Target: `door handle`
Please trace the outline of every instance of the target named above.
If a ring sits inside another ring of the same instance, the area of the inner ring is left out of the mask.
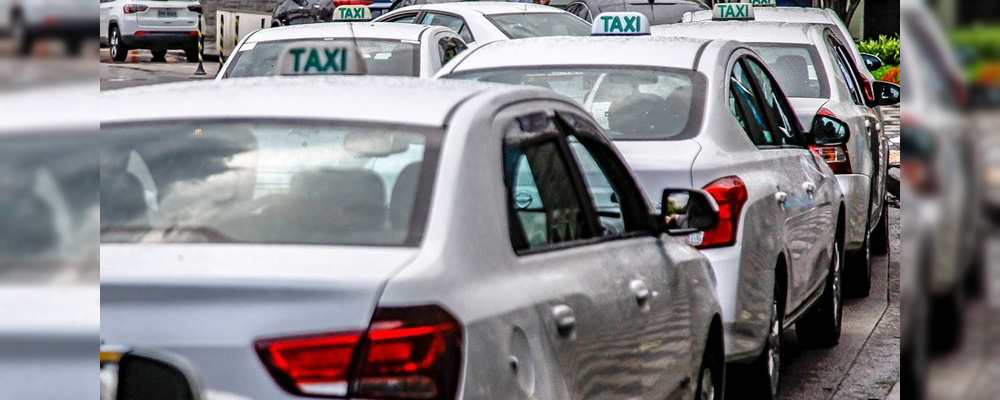
[[[652,297],[652,293],[647,286],[644,281],[637,279],[631,281],[629,285],[631,291],[635,296],[638,306],[643,307],[647,306],[649,301]]]
[[[816,190],[816,185],[812,182],[806,182],[802,185],[804,190],[808,193],[810,197],[814,197],[813,196]]]
[[[871,130],[872,125],[870,120],[866,119],[865,119],[864,123],[867,130]]]
[[[558,332],[562,337],[572,338],[576,323],[575,314],[572,308],[566,305],[558,305],[551,308],[552,315],[555,320]]]
[[[787,193],[778,191],[774,196],[777,202],[780,206],[784,207],[786,202],[787,202]]]

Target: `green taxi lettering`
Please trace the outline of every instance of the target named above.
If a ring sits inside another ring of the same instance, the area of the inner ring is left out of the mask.
[[[294,71],[297,73],[314,73],[343,72],[346,65],[346,59],[347,53],[342,49],[322,49],[322,54],[318,49],[293,48],[288,51],[294,56]],[[305,55],[305,61],[301,60]]]
[[[743,18],[749,18],[749,14],[750,4],[734,4],[732,5],[726,5],[720,8],[720,13],[722,18],[734,19]]]
[[[350,8],[343,7],[339,8],[340,14],[340,19],[365,19],[365,10],[362,8]]]
[[[601,18],[604,24],[604,32],[611,33],[640,33],[640,16],[626,16],[622,17],[606,16],[602,16]]]

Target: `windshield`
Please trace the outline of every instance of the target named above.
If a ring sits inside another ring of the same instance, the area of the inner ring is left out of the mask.
[[[761,57],[772,71],[787,97],[808,98],[826,98],[830,97],[828,83],[823,68],[817,68],[820,64],[818,54],[814,46],[804,45],[770,44],[751,44],[753,48]]]
[[[233,121],[130,125],[103,127],[101,135],[101,243],[218,242],[362,245],[418,245],[427,205],[419,200],[429,186],[421,171],[434,169],[423,160],[431,160],[436,147],[427,145],[432,134],[420,129],[382,126],[351,126],[336,123],[282,122],[237,122]]]
[[[97,282],[99,278],[99,247],[97,241],[99,210],[98,187],[100,183],[98,137],[97,132],[62,135],[36,134],[14,137],[0,137],[0,281],[9,283],[16,282]]]
[[[354,42],[363,55],[367,65],[368,75],[391,76],[419,76],[419,44],[395,40],[355,39]],[[227,71],[224,77],[230,78],[268,76],[274,75],[275,69],[283,50],[291,43],[300,41],[271,41],[265,42],[246,43],[236,54],[232,64]]]
[[[513,84],[526,84],[552,89],[575,100],[585,108],[614,140],[678,140],[692,137],[697,133],[700,124],[704,83],[691,71],[602,67],[535,67],[530,69],[507,69],[491,71],[474,71],[450,75],[446,78]]]
[[[589,36],[591,32],[591,25],[578,17],[568,13],[518,13],[516,14],[506,14],[486,15],[486,18],[505,34],[509,38],[514,39],[555,36]]]

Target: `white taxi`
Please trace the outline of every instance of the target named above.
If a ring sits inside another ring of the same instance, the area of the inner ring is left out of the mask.
[[[365,74],[371,75],[431,78],[445,64],[468,47],[458,34],[448,28],[438,27],[370,22],[372,12],[363,6],[342,6],[334,9],[334,17],[338,22],[289,26],[259,30],[245,37],[238,45],[217,76],[216,80],[274,75],[277,62],[284,48],[291,43],[351,42],[361,51],[367,66]]]
[[[698,189],[661,190],[664,212],[655,215],[633,175],[596,122],[572,100],[551,91],[531,87],[379,77],[282,76],[125,89],[103,93],[101,128],[101,340],[106,344],[166,351],[194,365],[206,389],[253,400],[322,398],[464,400],[512,399],[719,398],[725,376],[722,325],[712,268],[705,256],[685,243],[683,236],[713,227],[719,210],[708,194]],[[276,67],[280,75],[355,73],[364,66],[357,49],[337,43],[307,46],[289,44]]]
[[[549,88],[575,99],[606,130],[639,178],[650,200],[656,203],[663,188],[695,186],[708,191],[720,206],[721,222],[713,229],[687,238],[711,260],[719,280],[718,290],[724,318],[728,361],[745,370],[740,375],[750,377],[746,398],[764,399],[777,397],[781,368],[782,331],[797,322],[800,341],[826,347],[838,343],[842,313],[840,275],[844,244],[845,203],[833,171],[809,150],[809,145],[838,145],[846,142],[848,133],[843,122],[826,115],[818,115],[810,133],[802,129],[779,84],[761,57],[745,44],[733,41],[679,38],[650,37],[648,20],[636,13],[604,13],[595,18],[593,34],[605,37],[573,38],[543,38],[493,43],[469,50],[441,71],[439,78],[532,85]]]

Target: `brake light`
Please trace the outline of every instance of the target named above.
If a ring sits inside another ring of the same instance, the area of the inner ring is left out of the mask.
[[[809,148],[815,155],[824,160],[835,174],[849,174],[853,173],[846,147],[846,145],[834,146],[821,146],[813,145]]]
[[[284,389],[294,394],[334,398],[357,397],[372,399],[417,399],[450,400],[455,398],[460,371],[461,349],[461,328],[457,321],[444,310],[434,306],[377,309],[367,333],[336,333],[324,335],[260,340],[255,344],[260,356],[272,375]]]
[[[873,88],[872,83],[864,74],[858,74],[860,79],[863,90],[866,100],[869,104],[874,102],[875,100],[874,92]]]
[[[147,5],[139,4],[126,4],[123,8],[125,14],[134,14],[139,12],[143,12],[147,11],[149,7]]]
[[[334,0],[333,2],[335,8],[340,6],[349,5],[361,5],[368,6],[374,2],[370,0]]]
[[[901,178],[905,181],[909,183],[915,194],[928,196],[937,194],[939,189],[939,183],[933,168],[924,161],[911,161],[907,160],[902,162],[900,168]]]
[[[738,230],[738,224],[744,206],[748,199],[748,193],[744,183],[738,176],[729,176],[717,180],[704,187],[705,191],[710,194],[719,206],[719,221],[715,227],[703,233],[700,243],[693,243],[696,247],[701,248],[730,246],[735,244]]]
[[[189,5],[187,8],[189,11],[201,14],[202,12],[203,14],[203,9],[202,5],[198,4],[200,5]]]

